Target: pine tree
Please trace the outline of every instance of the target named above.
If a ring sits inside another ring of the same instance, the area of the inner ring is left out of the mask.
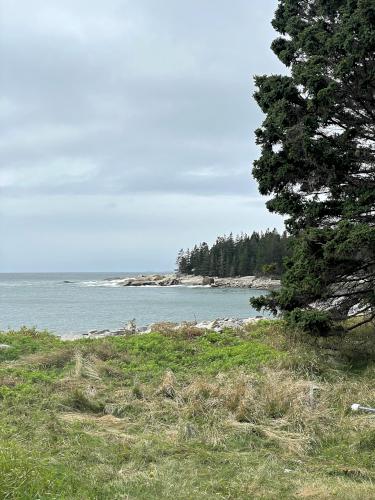
[[[272,50],[290,70],[290,76],[259,76],[255,79],[257,87],[255,98],[266,117],[261,128],[256,131],[257,142],[262,148],[261,156],[254,164],[253,173],[258,182],[261,193],[272,197],[267,203],[269,210],[287,216],[287,229],[293,236],[293,256],[284,275],[282,289],[268,297],[252,301],[254,306],[284,311],[290,320],[318,334],[326,333],[334,320],[343,320],[356,307],[357,313],[365,313],[364,321],[372,321],[375,317],[375,59],[375,0],[280,0],[272,25],[282,35],[272,43]],[[312,310],[311,303],[319,304],[319,310]]]
[[[197,246],[196,244],[191,251],[186,251],[180,250],[177,259],[178,272],[185,274],[190,274],[208,276],[229,277],[251,275],[257,272],[262,274],[263,264],[272,265],[276,269],[275,274],[280,275],[283,268],[282,260],[288,253],[287,247],[288,237],[285,232],[281,237],[276,230],[270,231],[267,230],[264,234],[253,232],[251,237],[243,233],[234,238],[233,235],[218,237],[211,249],[205,241]]]

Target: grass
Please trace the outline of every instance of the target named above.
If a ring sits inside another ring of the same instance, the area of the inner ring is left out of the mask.
[[[354,402],[375,406],[373,332],[369,326],[345,339],[302,340],[298,334],[286,331],[282,321],[263,321],[239,331],[205,332],[188,325],[176,332],[167,325],[158,325],[152,334],[64,342],[48,333],[26,329],[16,332],[0,333],[0,343],[11,347],[0,351],[0,499],[239,499],[258,498],[359,499],[375,497],[375,419],[368,415],[350,413],[349,407]]]

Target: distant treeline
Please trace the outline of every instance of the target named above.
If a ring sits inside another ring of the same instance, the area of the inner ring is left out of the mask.
[[[215,243],[210,248],[205,241],[191,250],[180,250],[177,259],[177,269],[179,273],[208,276],[227,277],[254,275],[260,274],[279,275],[283,272],[283,258],[288,255],[288,242],[289,238],[286,232],[279,234],[274,228],[273,232],[269,230],[263,233],[254,232],[250,235],[242,233],[233,238],[233,235],[218,237]]]

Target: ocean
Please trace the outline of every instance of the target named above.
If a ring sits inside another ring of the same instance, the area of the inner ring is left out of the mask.
[[[73,336],[94,329],[118,329],[134,318],[138,326],[145,326],[155,322],[164,321],[180,322],[185,321],[198,321],[227,317],[246,318],[260,314],[249,305],[249,297],[263,295],[265,291],[246,289],[195,287],[176,286],[172,287],[121,287],[108,282],[105,278],[135,276],[141,273],[1,273],[0,278],[0,330],[17,329],[24,325],[48,330],[58,335]]]

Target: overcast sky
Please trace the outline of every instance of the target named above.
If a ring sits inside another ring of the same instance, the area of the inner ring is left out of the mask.
[[[220,234],[283,227],[281,218],[268,213],[250,172],[252,161],[260,154],[254,142],[254,130],[263,118],[252,98],[254,74],[283,72],[283,68],[269,48],[275,35],[270,24],[277,0],[105,0],[0,0],[0,58],[1,62],[0,133],[0,272],[172,270],[178,249],[202,241],[212,242]]]

